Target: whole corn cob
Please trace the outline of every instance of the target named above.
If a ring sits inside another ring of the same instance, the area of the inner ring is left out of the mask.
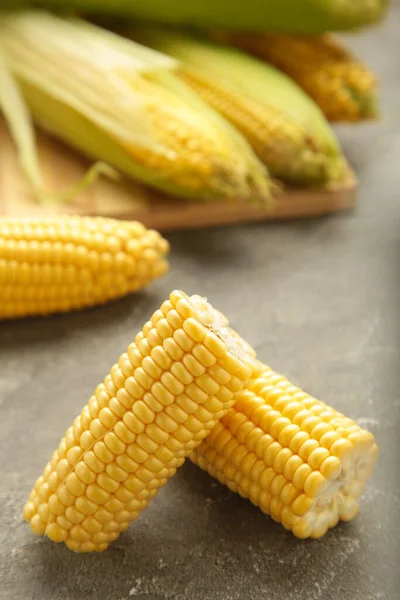
[[[264,512],[300,538],[320,538],[340,520],[350,521],[357,514],[359,498],[372,471],[378,452],[373,435],[322,402],[316,400],[265,366],[264,371],[248,388],[236,394],[234,407],[230,409],[202,444],[191,454],[191,460],[231,489],[248,498]]]
[[[312,97],[330,121],[356,121],[377,117],[377,81],[375,75],[332,36],[328,34],[320,37],[254,35],[229,33],[223,35],[224,39],[274,65],[291,77]]]
[[[120,297],[144,287],[154,279],[165,273],[169,266],[165,258],[170,247],[157,231],[147,230],[141,223],[108,219],[72,216],[61,216],[52,218],[12,219],[0,218],[0,318],[12,318],[46,314],[87,307]]]
[[[233,397],[257,371],[259,366],[247,344],[228,328],[226,319],[202,298],[175,291],[154,314],[111,370],[67,432],[35,486],[24,509],[24,517],[37,535],[45,535],[57,542],[64,541],[70,549],[81,552],[103,551],[139,514],[184,461],[186,456],[200,443],[233,403]]]
[[[196,25],[202,27],[223,27],[227,29],[237,29],[247,31],[319,33],[327,31],[350,29],[378,21],[384,13],[389,0],[248,0],[244,2],[240,0],[192,0],[188,1],[172,0],[41,0],[41,4],[49,7],[85,10],[98,15],[100,13],[130,17],[149,22]]]
[[[342,179],[345,162],[335,135],[318,107],[294,82],[278,70],[231,47],[200,39],[192,38],[181,33],[164,29],[149,29],[139,28],[129,32],[136,39],[181,61],[178,72],[185,83],[189,85],[206,101],[241,131],[272,175],[289,182],[308,184],[313,184]]]
[[[186,86],[174,73],[176,61],[110,32],[78,20],[65,20],[44,12],[28,11],[0,16],[0,50],[11,73],[15,77],[24,100],[36,121],[40,126],[90,157],[104,161],[123,173],[160,190],[186,198],[202,199],[267,197],[269,193],[268,177],[265,169],[242,136]]]

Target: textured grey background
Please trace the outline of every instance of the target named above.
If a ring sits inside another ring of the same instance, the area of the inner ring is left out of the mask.
[[[397,8],[385,24],[350,41],[383,78],[383,121],[356,127],[340,127],[340,138],[361,182],[359,205],[355,213],[305,222],[249,226],[172,234],[171,274],[138,296],[82,313],[0,324],[0,600],[206,600],[398,600],[399,504],[398,432],[400,424],[399,314],[400,192],[400,59],[399,54],[400,12]],[[360,515],[351,524],[341,525],[318,541],[298,541],[249,503],[232,494],[188,462],[167,485],[140,518],[103,555],[75,555],[63,547],[35,537],[21,518],[23,503],[63,432],[135,333],[174,287],[205,295],[228,315],[233,325],[256,347],[260,357],[310,392],[358,420],[376,435],[382,455],[361,505]]]

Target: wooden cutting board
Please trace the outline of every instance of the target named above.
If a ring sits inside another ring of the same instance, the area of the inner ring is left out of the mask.
[[[172,230],[231,224],[241,222],[290,219],[318,216],[351,208],[356,205],[357,182],[350,170],[347,179],[343,184],[317,189],[289,189],[279,192],[275,205],[268,210],[255,208],[248,204],[238,203],[228,205],[223,203],[211,204],[171,199],[129,181],[115,182],[102,177],[68,204],[39,204],[32,199],[28,186],[19,168],[15,148],[4,123],[0,118],[0,216],[33,216],[71,213],[141,220],[146,226],[162,230]],[[82,177],[89,165],[86,160],[60,143],[44,134],[38,134],[38,140],[41,164],[45,180],[49,188],[54,191],[67,189]]]

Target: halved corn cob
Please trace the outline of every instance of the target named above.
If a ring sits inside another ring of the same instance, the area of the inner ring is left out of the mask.
[[[247,344],[228,328],[228,321],[202,298],[175,291],[154,314],[111,370],[67,432],[35,486],[24,509],[24,517],[37,535],[45,535],[57,542],[65,542],[69,548],[80,552],[103,551],[139,514],[184,461],[186,456],[200,443],[233,403],[233,397],[258,370],[259,366]]]
[[[268,173],[242,136],[227,122],[196,95],[175,75],[176,61],[110,32],[78,20],[65,20],[44,12],[28,11],[0,16],[0,50],[10,71],[17,81],[24,99],[36,122],[42,127],[89,156],[107,162],[122,172],[151,186],[181,197],[203,199],[265,197],[269,195]]]
[[[65,215],[51,218],[0,218],[0,318],[13,318],[52,313],[87,307],[120,297],[144,287],[167,271],[168,264],[165,258],[170,246],[157,231],[146,229],[141,223],[101,218],[70,216]]]
[[[358,500],[372,471],[378,452],[373,435],[329,406],[313,398],[265,366],[264,371],[248,388],[236,394],[234,407],[230,409],[202,444],[191,454],[191,460],[231,489],[248,498],[264,512],[300,538],[320,538],[341,519],[347,521],[355,517],[358,510]]]
[[[181,61],[178,72],[183,80],[189,85],[205,100],[241,131],[262,161],[266,164],[271,174],[283,180],[298,183],[320,183],[343,178],[345,163],[335,134],[317,106],[293,81],[276,69],[234,48],[198,38],[193,38],[181,33],[164,29],[150,29],[138,28],[128,33],[136,39]]]
[[[312,97],[330,121],[356,121],[377,117],[377,81],[373,72],[360,62],[333,36],[328,34],[320,37],[302,36],[284,36],[233,34],[224,34],[224,39],[274,65],[291,77]]]
[[[41,0],[41,4],[49,7],[86,10],[96,14],[102,13],[119,15],[123,17],[130,16],[142,21],[162,23],[195,25],[202,27],[220,27],[250,31],[319,33],[327,31],[342,30],[357,27],[378,21],[382,17],[389,0],[246,0],[192,0],[188,1],[178,0]]]

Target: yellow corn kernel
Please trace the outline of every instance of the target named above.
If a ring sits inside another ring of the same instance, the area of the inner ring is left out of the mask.
[[[105,549],[108,543],[117,537],[141,511],[192,451],[208,434],[220,417],[224,415],[234,402],[234,393],[226,388],[221,399],[216,397],[224,386],[219,382],[235,377],[242,387],[259,372],[260,366],[238,335],[217,326],[221,317],[207,301],[197,296],[188,297],[182,292],[173,292],[167,306],[163,305],[162,319],[156,312],[136,338],[138,344],[131,345],[118,362],[130,361],[133,373],[125,380],[114,366],[67,433],[43,474],[37,481],[24,510],[24,516],[38,535],[46,534],[49,527],[49,536],[56,541],[64,541],[69,548],[82,552]],[[161,356],[169,341],[173,350],[175,327],[191,334],[197,340],[192,350],[188,350],[186,364],[192,367],[195,363],[194,353],[207,358],[204,372],[196,376],[197,385],[182,362],[156,362],[154,356]],[[143,355],[139,349],[157,327],[162,333],[157,345]],[[89,431],[93,437],[92,446],[82,448],[82,442]],[[224,377],[215,366],[218,360],[224,361]],[[119,401],[122,392],[126,392],[132,400]],[[237,455],[238,466],[242,458]]]
[[[248,498],[265,512],[299,537],[320,537],[340,520],[349,520],[357,514],[359,500],[378,454],[378,450],[371,433],[363,430],[352,421],[293,386],[266,366],[263,373],[252,381],[248,388],[235,394],[235,403],[191,456],[191,460],[233,490]],[[324,416],[329,416],[329,426]]]
[[[87,307],[114,299],[140,289],[167,270],[168,266],[165,257],[168,251],[168,243],[156,231],[146,230],[140,223],[100,218],[65,216],[38,219],[0,218],[0,318],[14,318],[37,314],[42,315]],[[143,268],[139,274],[135,263],[129,263],[130,252],[129,245],[134,240],[141,248]],[[92,255],[102,257],[106,248],[110,260],[106,264],[99,260],[93,264]],[[146,248],[151,248],[154,253],[150,262],[145,257]]]

